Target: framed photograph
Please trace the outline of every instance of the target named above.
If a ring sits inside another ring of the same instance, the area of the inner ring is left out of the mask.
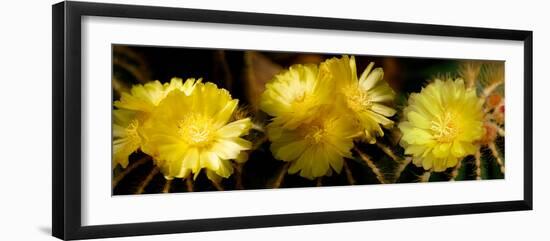
[[[79,2],[53,4],[53,235],[61,239],[80,239],[388,219],[524,210],[532,210],[532,31],[527,31],[237,12]]]

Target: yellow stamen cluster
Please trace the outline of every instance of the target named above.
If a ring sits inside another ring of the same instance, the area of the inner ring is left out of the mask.
[[[177,132],[182,139],[187,142],[199,146],[204,146],[212,140],[213,136],[211,131],[212,127],[211,125],[211,121],[199,114],[192,114],[177,122]]]
[[[453,141],[460,131],[458,125],[454,121],[454,115],[448,112],[444,112],[443,116],[437,116],[436,120],[431,120],[431,130],[434,131],[434,135],[435,139],[439,142],[446,143]]]

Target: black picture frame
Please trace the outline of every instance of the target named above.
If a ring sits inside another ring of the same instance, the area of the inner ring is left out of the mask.
[[[52,7],[53,95],[53,155],[52,234],[62,240],[160,234],[267,227],[390,219],[448,215],[527,210],[532,210],[533,199],[532,178],[532,119],[533,115],[532,76],[533,35],[532,31],[481,28],[358,20],[237,12],[160,7],[79,2],[59,2]],[[524,46],[524,192],[523,199],[506,201],[465,204],[359,210],[347,210],[327,212],[221,218],[157,222],[122,224],[91,226],[81,226],[81,139],[81,89],[81,20],[82,16],[95,16],[183,21],[289,27],[336,30],[343,30],[433,36],[442,36],[523,41]]]

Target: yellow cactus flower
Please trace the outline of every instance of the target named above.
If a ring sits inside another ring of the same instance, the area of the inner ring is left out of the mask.
[[[247,134],[252,126],[251,120],[247,118],[229,122],[238,104],[238,100],[232,99],[228,91],[224,89],[219,89],[214,83],[195,83],[194,89],[190,95],[178,90],[174,90],[163,99],[157,107],[149,120],[148,124],[144,129],[144,134],[148,139],[143,149],[153,152],[161,171],[167,179],[178,178],[185,178],[194,173],[195,179],[202,168],[206,169],[209,178],[214,180],[218,176],[227,178],[234,172],[230,160],[242,160],[242,151],[251,149],[251,142],[240,137]]]
[[[191,94],[196,83],[200,83],[201,80],[187,79],[184,84],[180,78],[172,78],[170,83],[162,84],[158,81],[151,82],[144,85],[134,85],[129,93],[122,93],[121,100],[115,102],[114,104],[118,109],[113,110],[113,169],[119,163],[124,169],[128,164],[128,156],[140,148],[144,142],[144,137],[140,134],[141,130],[154,109],[163,98],[171,91],[177,89],[182,91],[187,95]],[[147,152],[149,155],[154,153]]]
[[[444,171],[448,168],[456,166],[459,160],[468,155],[476,153],[479,148],[479,140],[483,137],[485,129],[483,125],[484,113],[482,108],[483,100],[477,97],[475,89],[466,87],[462,79],[449,79],[443,80],[437,79],[417,93],[410,94],[408,105],[404,110],[404,120],[398,126],[403,134],[400,144],[404,147],[406,155],[412,155],[414,164],[421,166],[426,170],[432,169],[437,172]]]
[[[266,85],[266,88],[261,97],[260,106],[261,110],[274,117],[273,121],[286,128],[296,128],[298,125],[309,122],[313,119],[322,103],[330,102],[331,88],[322,85],[317,78],[319,68],[315,65],[292,65],[289,69],[278,74]]]
[[[378,68],[372,69],[374,64],[371,62],[358,79],[357,75],[357,71],[354,57],[343,56],[342,58],[333,58],[326,61],[321,64],[319,72],[319,78],[323,81],[331,82],[335,84],[335,91],[340,94],[336,97],[340,101],[338,105],[346,107],[352,118],[359,123],[364,132],[365,138],[368,142],[372,144],[376,142],[376,136],[383,136],[384,132],[380,126],[387,128],[391,128],[395,122],[387,118],[395,114],[396,110],[388,106],[393,101],[395,94],[387,82],[383,80],[383,68]]]
[[[311,179],[329,174],[333,171],[340,173],[345,157],[351,158],[352,155],[350,151],[353,146],[353,138],[356,132],[356,128],[346,117],[325,109],[317,114],[311,122],[300,125],[293,129],[288,129],[275,122],[270,123],[267,127],[268,136],[271,142],[271,150],[275,158],[291,163],[287,173],[294,174],[298,172],[300,176]]]

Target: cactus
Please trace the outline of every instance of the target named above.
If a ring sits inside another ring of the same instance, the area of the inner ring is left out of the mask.
[[[351,156],[345,158],[340,172],[330,171],[325,175],[311,179],[304,178],[298,174],[288,174],[291,163],[278,160],[273,156],[267,132],[270,117],[260,110],[258,104],[265,85],[273,76],[292,64],[307,62],[317,64],[325,59],[322,55],[296,55],[280,53],[265,53],[246,51],[240,54],[235,52],[218,50],[204,52],[211,54],[213,60],[219,62],[219,66],[213,66],[209,73],[215,73],[208,79],[219,79],[218,85],[228,89],[233,95],[242,100],[238,108],[233,114],[232,121],[250,117],[253,126],[244,138],[252,143],[252,147],[246,153],[247,162],[231,161],[233,172],[228,178],[210,178],[203,170],[195,177],[166,179],[154,158],[139,150],[131,154],[126,169],[119,166],[113,169],[112,190],[115,195],[150,193],[166,193],[254,189],[354,185],[494,179],[503,179],[505,174],[504,141],[504,70],[502,62],[478,61],[447,61],[444,67],[435,67],[429,70],[418,70],[428,81],[422,84],[420,80],[413,88],[402,87],[397,93],[394,107],[398,114],[388,118],[398,124],[403,117],[403,110],[407,105],[408,96],[429,83],[427,75],[437,76],[444,72],[453,77],[460,77],[464,79],[466,86],[476,89],[477,96],[483,100],[484,120],[484,136],[478,143],[480,147],[478,151],[459,160],[456,166],[437,172],[431,170],[427,171],[413,163],[413,158],[405,153],[405,149],[399,144],[403,134],[396,125],[384,130],[385,134],[376,138],[375,143],[362,139],[354,139]],[[114,46],[113,51],[113,95],[116,101],[122,92],[127,92],[133,84],[146,83],[154,73],[138,49],[120,46]],[[235,60],[243,65],[242,69],[235,70],[234,65]],[[396,76],[395,72],[389,71],[386,76]],[[393,63],[385,61],[383,68]],[[201,76],[181,76],[185,77],[203,77]]]

